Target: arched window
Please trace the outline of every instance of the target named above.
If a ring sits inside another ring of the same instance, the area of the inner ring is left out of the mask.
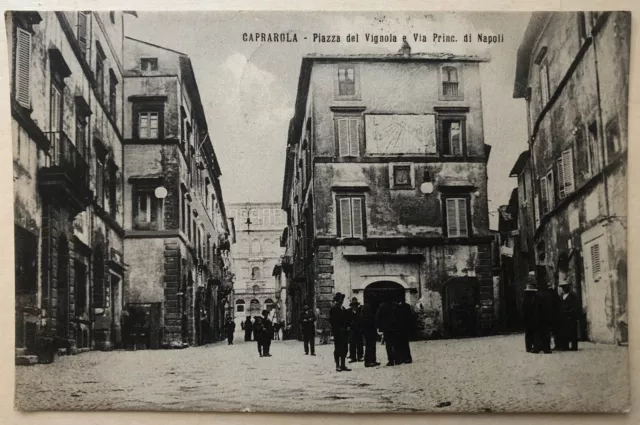
[[[250,315],[254,316],[259,315],[261,314],[260,301],[256,299],[252,299],[250,302],[250,308],[249,306]]]
[[[255,280],[260,278],[261,276],[261,271],[259,267],[253,267],[252,270],[252,277],[251,275],[252,280]]]
[[[273,300],[269,298],[270,299],[265,300],[264,305],[264,309],[271,311],[274,305],[274,304]]]
[[[272,250],[271,246],[271,241],[268,239],[264,239],[262,243],[263,250],[267,252],[273,251]]]
[[[236,301],[236,312],[240,313],[245,311],[245,301],[241,299],[240,299]]]
[[[251,253],[259,253],[261,250],[261,245],[259,240],[258,239],[254,239],[251,244]]]
[[[442,67],[442,93],[444,97],[455,97],[459,96],[459,86],[458,69],[450,66]]]

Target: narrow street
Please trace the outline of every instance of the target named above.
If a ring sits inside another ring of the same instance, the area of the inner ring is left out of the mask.
[[[53,364],[16,368],[16,404],[18,408],[61,410],[77,409],[231,411],[403,411],[584,411],[619,410],[628,405],[628,349],[624,347],[583,343],[578,352],[555,352],[550,355],[524,353],[523,335],[498,336],[473,339],[412,342],[413,364],[390,367],[384,366],[384,346],[378,346],[378,359],[383,365],[377,368],[364,368],[363,363],[355,363],[351,372],[335,373],[333,363],[333,345],[317,346],[317,357],[305,356],[300,341],[272,341],[271,358],[259,358],[254,341],[246,344],[237,333],[236,343],[230,347],[226,342],[181,350],[90,352],[74,356],[57,357]]]

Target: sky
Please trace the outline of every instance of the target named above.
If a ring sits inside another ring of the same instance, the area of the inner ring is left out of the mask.
[[[529,13],[355,12],[138,12],[138,18],[125,14],[125,33],[129,36],[180,51],[191,56],[207,120],[210,136],[222,170],[221,184],[225,203],[264,202],[281,202],[288,124],[292,117],[302,56],[309,53],[394,53],[400,48],[402,35],[406,35],[413,52],[445,52],[489,55],[491,62],[481,64],[481,83],[485,142],[493,147],[488,166],[490,219],[492,228],[497,229],[497,207],[507,203],[516,182],[509,173],[520,152],[527,148],[526,112],[524,99],[512,99],[516,54],[529,18]],[[487,46],[483,43],[415,43],[413,33],[426,34],[431,41],[433,33],[453,34],[460,40],[465,33],[477,34],[504,35],[504,42]],[[298,43],[264,43],[243,41],[243,33],[296,32]],[[382,35],[395,34],[398,42],[373,44],[363,41],[365,33]],[[313,33],[341,35],[341,43],[312,43]],[[359,43],[347,43],[345,35],[360,33]]]

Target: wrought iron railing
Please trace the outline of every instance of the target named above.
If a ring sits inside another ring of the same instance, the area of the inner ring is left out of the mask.
[[[70,140],[64,131],[58,131],[56,132],[48,132],[47,135],[51,144],[50,150],[51,160],[50,166],[61,169],[72,181],[83,187],[89,187],[89,166],[74,144]]]
[[[458,87],[458,82],[443,82],[443,95],[447,97],[455,97],[459,96]]]

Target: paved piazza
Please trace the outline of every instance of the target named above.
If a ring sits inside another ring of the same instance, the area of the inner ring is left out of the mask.
[[[525,353],[522,334],[469,339],[412,342],[413,364],[390,367],[364,368],[363,363],[356,363],[351,372],[335,372],[333,362],[333,345],[317,346],[317,357],[304,356],[302,343],[295,341],[273,341],[270,358],[259,358],[255,344],[238,341],[232,346],[222,343],[180,350],[90,352],[74,356],[57,357],[54,364],[16,367],[16,406],[22,410],[54,409],[59,410],[88,409],[150,410],[291,411],[531,411],[622,411],[628,406],[628,349],[624,347],[583,343],[578,352],[559,352],[548,355]],[[384,346],[378,346],[379,362],[385,359]]]

